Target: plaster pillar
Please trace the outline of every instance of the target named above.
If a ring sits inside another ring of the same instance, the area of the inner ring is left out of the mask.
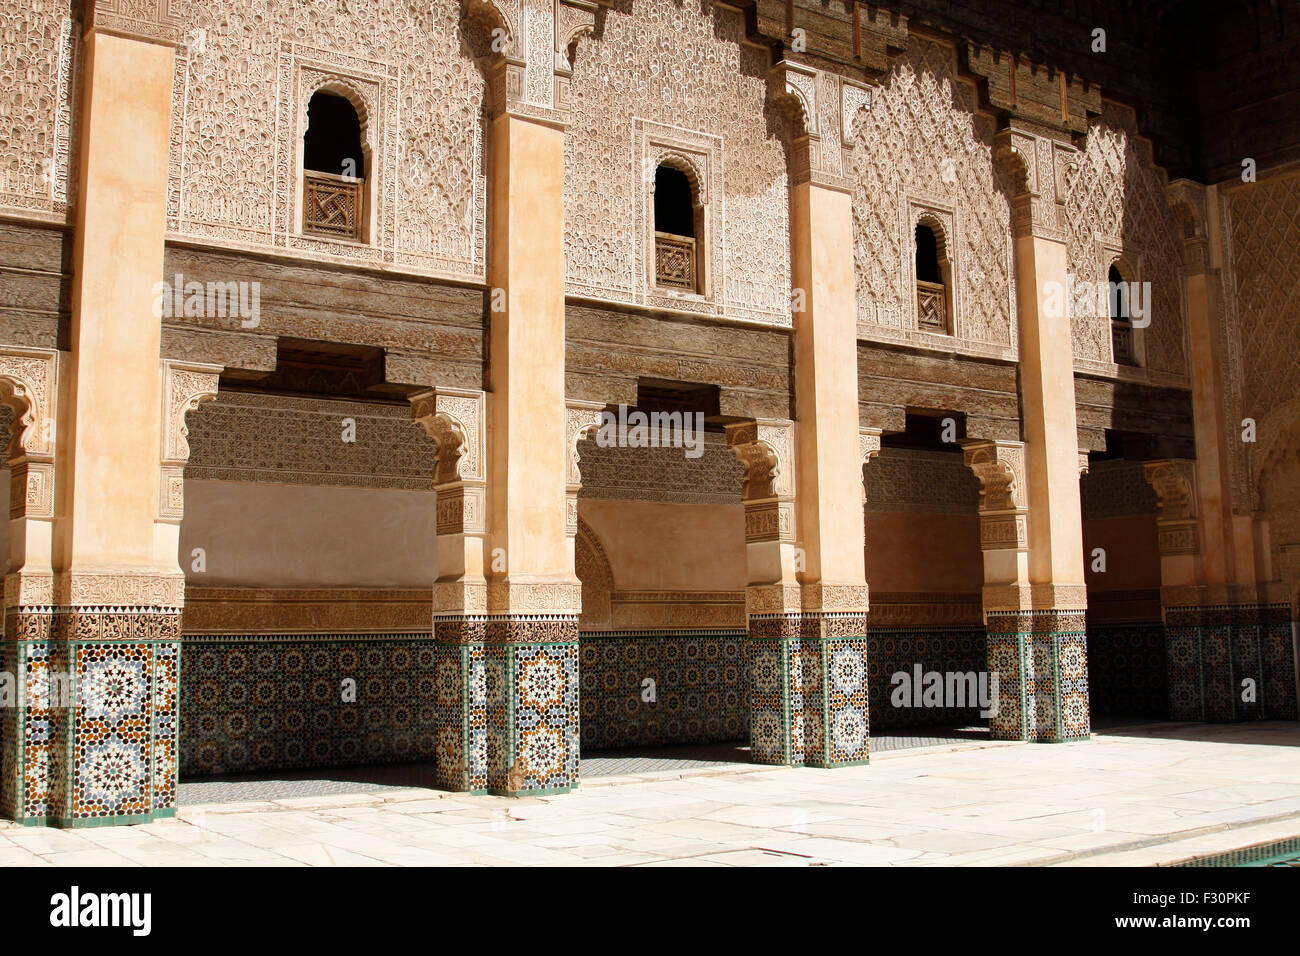
[[[1067,309],[1060,308],[1068,286],[1064,206],[1067,180],[1078,158],[1073,145],[1014,127],[999,134],[998,157],[1010,166],[1017,190],[1013,200],[1023,435],[1023,501],[1026,508],[1027,579],[984,590],[991,656],[998,653],[1000,681],[1019,685],[1024,701],[1021,728],[1025,740],[1057,742],[1088,737],[1089,721],[1085,619],[1086,606],[1071,324]],[[998,719],[1006,731],[1009,714]],[[1017,554],[1017,577],[1022,574]]]
[[[184,459],[167,453],[169,378],[160,360],[161,325],[153,310],[154,285],[162,279],[174,60],[180,22],[164,10],[121,14],[111,2],[86,3],[83,24],[77,205],[74,215],[69,352],[63,365],[52,544],[53,598],[39,607],[22,601],[7,608],[7,622],[31,654],[43,657],[48,675],[68,689],[62,701],[52,699],[48,720],[27,725],[20,755],[29,789],[18,815],[23,822],[75,827],[140,822],[175,813],[178,663],[184,580],[177,561],[174,524],[183,502],[171,491]],[[204,387],[215,392],[215,373]]]
[[[751,677],[751,757],[755,762],[831,767],[865,763],[869,754],[866,618],[867,608],[862,500],[862,438],[858,421],[857,348],[851,183],[844,174],[854,118],[870,103],[865,85],[785,60],[769,73],[769,101],[791,118],[790,219],[795,422],[759,421],[728,426],[728,441],[746,467],[744,490],[749,585],[747,591]]]
[[[596,4],[582,0],[521,0],[509,18],[489,0],[467,11],[506,42],[478,59],[488,83],[489,141],[489,349],[482,409],[484,460],[482,527],[470,531],[467,516],[460,532],[443,523],[445,497],[460,495],[468,506],[471,487],[463,481],[439,490],[439,580],[435,585],[434,632],[437,673],[438,782],[447,789],[515,795],[566,792],[578,783],[578,620],[581,598],[568,528],[567,412],[564,391],[565,366],[564,147],[572,44],[593,29]],[[449,538],[444,568],[443,533]]]

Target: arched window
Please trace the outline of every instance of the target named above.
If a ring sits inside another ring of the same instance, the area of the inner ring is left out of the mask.
[[[364,236],[365,164],[360,120],[353,104],[342,96],[323,89],[316,92],[309,102],[303,144],[303,191],[304,209],[303,232],[307,234],[362,241]]]
[[[655,249],[656,264],[655,282],[657,286],[696,292],[700,289],[701,264],[699,260],[702,248],[698,241],[700,212],[696,204],[692,183],[684,172],[669,165],[660,165],[655,172],[654,206]]]
[[[1128,287],[1117,264],[1112,264],[1108,271],[1109,299],[1112,327],[1112,341],[1113,359],[1116,364],[1132,366],[1138,365],[1134,330],[1129,309],[1128,294]]]
[[[946,334],[950,332],[950,318],[951,312],[949,291],[950,271],[940,232],[935,225],[922,221],[915,227],[915,270],[917,313],[917,325],[919,329]]]

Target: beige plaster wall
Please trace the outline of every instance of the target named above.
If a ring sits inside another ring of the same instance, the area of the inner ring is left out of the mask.
[[[619,590],[685,589],[690,590],[743,590],[747,583],[745,556],[743,507],[726,505],[598,500],[584,499],[579,502],[579,516],[601,540]]]
[[[866,574],[872,600],[885,592],[952,592],[979,593],[983,584],[983,568],[978,516],[911,513],[871,512],[866,515]]]
[[[202,586],[293,587],[429,587],[436,574],[435,495],[430,491],[289,485],[187,479],[185,485],[186,515],[181,527],[180,560],[188,584]],[[194,548],[205,549],[206,573],[193,571]]]
[[[1161,571],[1155,515],[1129,515],[1100,519],[1084,520],[1083,527],[1086,584],[1089,592],[1127,591],[1157,589],[1161,587]],[[1091,569],[1094,562],[1093,551],[1097,548],[1105,549],[1107,572],[1098,574]]]

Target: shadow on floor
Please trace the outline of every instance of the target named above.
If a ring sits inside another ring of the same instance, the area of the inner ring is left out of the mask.
[[[1125,723],[1099,719],[1093,721],[1093,733],[1100,736],[1141,737],[1194,741],[1282,746],[1300,746],[1300,722],[1283,720],[1255,720],[1227,723],[1157,721],[1147,718],[1132,718]]]
[[[895,728],[873,732],[870,739],[870,750],[874,754],[939,746],[949,746],[973,742],[989,742],[990,738],[987,725],[975,724],[959,726]]]
[[[178,805],[274,800],[342,794],[368,793],[407,788],[434,788],[434,763],[428,762],[398,764],[271,771],[182,778],[178,788]],[[750,748],[743,741],[585,751],[581,756],[580,775],[585,779],[714,768],[750,763]],[[986,726],[916,728],[888,731],[871,736],[871,751],[878,753],[989,740]]]

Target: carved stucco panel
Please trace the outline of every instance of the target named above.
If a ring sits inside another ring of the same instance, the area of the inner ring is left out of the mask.
[[[788,184],[784,151],[768,125],[786,120],[766,109],[766,53],[744,44],[743,15],[732,10],[675,4],[670,0],[649,0],[637,4],[634,17],[617,8],[607,12],[599,41],[582,44],[574,65],[571,92],[572,120],[566,136],[566,258],[569,294],[625,303],[635,302],[647,269],[639,210],[649,191],[637,123],[669,130],[693,149],[711,151],[711,169],[718,170],[708,185],[709,218],[714,244],[714,292],[710,300],[675,299],[671,308],[789,326]]]
[[[928,196],[954,211],[955,225],[951,255],[962,267],[954,269],[956,343],[1005,351],[1016,348],[1017,336],[1013,315],[1014,287],[1009,173],[993,160],[995,128],[990,119],[978,113],[975,91],[959,79],[951,46],[914,36],[908,48],[872,95],[870,109],[860,112],[853,144],[853,199],[860,336],[886,340],[915,340],[913,270],[915,221],[908,197]]]
[[[1102,117],[1090,126],[1085,143],[1077,158],[1077,169],[1067,170],[1064,177],[1068,270],[1073,282],[1105,282],[1117,248],[1142,250],[1141,281],[1151,283],[1150,324],[1144,331],[1145,367],[1154,371],[1186,375],[1188,370],[1185,320],[1183,312],[1181,232],[1166,193],[1166,176],[1152,162],[1150,143],[1140,139],[1132,111],[1106,100]],[[1111,326],[1109,314],[1079,316],[1071,303],[1072,331],[1076,359],[1105,365],[1111,362]]]
[[[72,202],[76,183],[71,161],[71,146],[77,109],[76,85],[79,44],[70,0],[26,0],[0,8],[0,75],[9,80],[0,90],[0,114],[4,119],[6,146],[0,161],[0,210],[55,221],[64,220]]]
[[[389,263],[430,275],[483,279],[486,180],[483,165],[482,108],[486,84],[465,48],[457,3],[413,4],[389,0],[350,5],[344,17],[319,4],[258,5],[238,0],[191,5],[175,90],[168,223],[171,233],[252,248],[285,248],[356,261]],[[317,81],[331,77],[347,84],[365,99],[376,211],[373,242],[363,245],[300,237],[294,223],[300,119]]]

